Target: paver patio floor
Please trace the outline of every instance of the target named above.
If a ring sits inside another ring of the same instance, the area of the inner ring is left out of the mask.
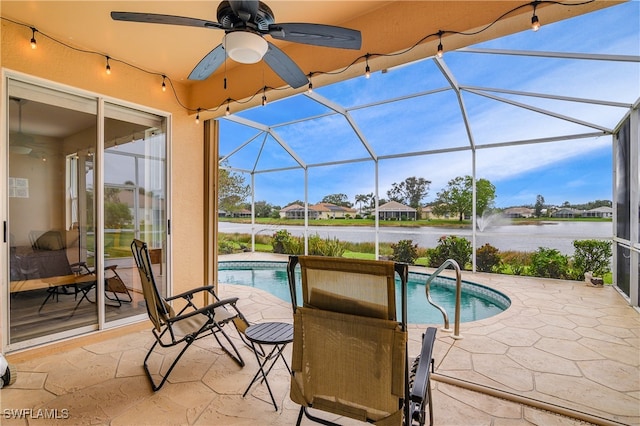
[[[501,291],[511,298],[512,304],[509,310],[490,318],[461,325],[463,339],[455,340],[447,333],[439,331],[434,353],[436,374],[432,383],[435,425],[572,425],[589,423],[640,425],[640,316],[613,287],[595,288],[579,282],[484,274],[463,273],[463,279],[483,284]],[[264,385],[254,386],[245,399],[241,396],[257,369],[257,363],[249,349],[238,341],[246,365],[241,369],[209,338],[198,341],[187,352],[161,391],[153,393],[142,368],[142,360],[153,341],[149,323],[128,328],[122,333],[113,332],[102,338],[78,339],[69,344],[55,344],[47,352],[40,350],[11,354],[7,357],[18,369],[17,382],[1,390],[2,425],[184,425],[295,425],[299,407],[288,398],[289,376],[283,365],[279,362],[268,378],[280,409],[275,411]],[[273,321],[291,322],[291,306],[287,303],[255,288],[221,284],[219,292],[222,297],[239,296],[240,308],[250,322]],[[411,325],[409,354],[415,356],[419,351],[423,325]],[[162,369],[163,356],[159,354],[151,359],[152,369]],[[358,423],[341,419],[345,425]],[[250,253],[237,258],[253,258]],[[284,353],[290,357],[290,346]]]

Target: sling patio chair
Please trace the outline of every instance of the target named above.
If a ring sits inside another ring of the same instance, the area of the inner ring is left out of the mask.
[[[247,320],[236,307],[237,297],[219,299],[214,290],[214,286],[203,286],[169,297],[163,298],[157,288],[147,245],[148,244],[135,238],[131,244],[131,248],[139,273],[145,300],[149,317],[154,326],[152,332],[156,339],[146,355],[143,365],[154,391],[159,390],[164,384],[172,371],[184,353],[195,341],[208,336],[213,335],[221,348],[240,366],[244,367],[244,361],[235,345],[223,328],[228,324],[232,324],[235,328],[243,342],[246,342],[242,334],[249,324]],[[165,373],[159,383],[155,382],[148,367],[148,360],[157,345],[166,348],[181,345],[181,349]],[[194,298],[203,293],[208,293],[215,302],[199,309],[194,302]],[[176,313],[172,305],[173,301],[179,301],[185,305]],[[222,335],[225,345],[218,335]]]
[[[407,356],[407,293],[408,265],[389,261],[362,260],[319,256],[290,256],[287,271],[294,314],[294,332],[291,365],[292,374],[290,390],[290,399],[301,406],[297,424],[301,422],[303,415],[311,420],[327,425],[334,425],[326,413],[350,418],[379,425],[425,424],[425,408],[429,406],[429,421],[433,419],[429,367],[433,368],[432,352],[436,331],[432,326],[424,333],[421,353],[412,363]],[[400,282],[400,322],[396,314],[396,274]],[[301,289],[296,282],[296,267],[300,264]],[[326,412],[321,419],[314,410]],[[297,300],[300,293],[302,299],[300,307]]]
[[[116,303],[119,308],[124,303],[131,303],[133,299],[126,285],[116,270],[118,265],[114,264],[104,267],[105,293],[105,297],[109,300]]]

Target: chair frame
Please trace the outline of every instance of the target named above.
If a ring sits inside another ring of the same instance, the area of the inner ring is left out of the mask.
[[[126,286],[124,282],[117,272],[116,269],[118,265],[115,264],[104,267],[105,275],[105,298],[113,302],[117,303],[117,307],[121,307],[123,303],[131,303],[133,299],[131,294]],[[113,279],[117,280],[121,283],[122,287],[125,291],[124,292],[118,291],[110,288],[109,281],[109,280]],[[126,296],[126,297],[121,298],[118,296],[118,292]],[[108,294],[112,293],[113,297]],[[107,276],[108,273],[112,276]]]
[[[433,370],[434,362],[432,354],[437,328],[429,327],[423,335],[423,341],[420,355],[415,358],[412,367],[408,361],[405,363],[404,380],[404,398],[400,398],[400,403],[403,411],[404,425],[410,425],[416,422],[420,425],[425,425],[425,405],[429,406],[429,424],[433,424],[432,393],[430,387],[430,374]],[[395,262],[394,267],[395,273],[400,276],[401,288],[401,310],[398,314],[401,318],[398,323],[402,332],[407,332],[407,298],[408,264]],[[295,269],[301,257],[310,258],[314,256],[290,256],[287,267],[287,272],[292,306],[294,315],[299,306],[297,298]],[[307,406],[301,405],[296,425],[300,425],[303,415],[315,422],[330,426],[338,426],[340,425],[309,413],[309,408],[314,408],[311,403]],[[292,370],[292,387],[296,372]]]
[[[52,286],[47,289],[47,295],[38,310],[38,315],[43,315],[42,310],[49,300],[54,300],[58,303],[60,295],[72,295],[77,302],[69,316],[70,319],[73,316],[83,300],[87,300],[90,303],[96,303],[88,298],[89,292],[97,286],[97,282],[95,279],[81,283],[73,283],[62,285]],[[73,273],[80,277],[94,276],[95,274],[90,270],[85,262],[77,262],[68,265]],[[78,295],[81,295],[80,300],[78,300]],[[71,292],[67,291],[71,287]]]
[[[214,290],[214,286],[201,286],[169,297],[163,298],[159,293],[152,270],[147,244],[135,238],[131,244],[131,248],[143,285],[143,290],[153,293],[145,296],[148,314],[154,326],[152,330],[155,340],[144,359],[143,366],[153,390],[157,391],[162,387],[184,353],[196,340],[213,335],[221,349],[226,353],[241,367],[245,365],[244,361],[235,345],[229,336],[223,329],[226,324],[232,323],[244,343],[245,341],[236,321],[249,325],[248,321],[236,307],[237,297],[219,299]],[[154,381],[148,366],[148,361],[155,348],[159,345],[164,348],[183,344],[182,348],[164,375],[159,373],[162,378],[160,382]],[[176,329],[180,322],[199,315],[208,317],[198,329],[179,337]],[[215,302],[201,308],[197,307],[193,300],[195,296],[202,293],[208,293]],[[221,321],[216,320],[216,308],[229,308],[233,315]],[[177,300],[185,302],[185,306],[178,312],[174,314],[170,303]],[[222,342],[218,335],[222,335],[229,347]],[[150,304],[149,299],[156,302]],[[145,279],[149,285],[144,284]]]

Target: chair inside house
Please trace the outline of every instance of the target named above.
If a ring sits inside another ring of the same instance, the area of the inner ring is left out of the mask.
[[[408,265],[387,261],[362,260],[316,256],[290,256],[287,270],[294,315],[294,334],[291,365],[292,374],[290,396],[293,401],[301,406],[297,423],[305,416],[311,420],[328,425],[333,425],[337,415],[380,425],[425,424],[425,408],[429,406],[429,421],[433,419],[429,367],[433,368],[432,353],[436,329],[431,327],[424,333],[421,353],[411,362],[407,356],[407,293]],[[396,275],[399,279],[399,316],[396,311]],[[301,287],[296,284],[298,263],[300,267]],[[301,293],[302,304],[298,306],[298,298]]]
[[[140,277],[148,314],[153,325],[152,332],[155,337],[155,341],[145,357],[143,365],[154,391],[158,390],[164,385],[173,369],[186,351],[196,340],[213,335],[221,349],[225,352],[240,366],[244,366],[244,361],[234,343],[224,329],[227,324],[235,328],[241,339],[245,341],[242,334],[249,324],[236,305],[238,297],[219,299],[213,286],[203,286],[169,297],[162,297],[157,287],[153,272],[147,244],[135,238],[130,245]],[[160,381],[156,382],[148,367],[148,360],[158,345],[163,348],[182,347],[164,374],[159,371]],[[208,294],[214,302],[199,309],[193,300],[208,292]]]
[[[67,317],[73,316],[83,300],[91,301],[87,296],[96,286],[95,276],[85,262],[70,263],[62,230],[50,230],[45,232],[32,231],[29,235],[31,242],[31,246],[12,246],[10,250],[10,263],[11,293],[17,293],[25,291],[39,291],[46,290],[46,296],[38,309],[38,314],[51,313],[52,309],[44,309],[49,301],[60,301],[60,297],[64,295],[71,295],[77,303]]]

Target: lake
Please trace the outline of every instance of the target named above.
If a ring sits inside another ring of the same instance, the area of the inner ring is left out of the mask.
[[[611,240],[613,235],[613,222],[573,222],[569,221],[557,222],[549,221],[531,225],[519,225],[503,224],[495,226],[485,226],[484,230],[475,234],[477,248],[487,243],[501,250],[534,251],[539,247],[555,248],[564,254],[570,255],[574,254],[573,241],[587,239]],[[379,227],[379,242],[396,242],[400,240],[411,240],[421,248],[435,247],[439,238],[445,235],[454,235],[472,239],[472,229],[459,229],[439,227],[419,227],[415,228],[397,227]],[[375,242],[375,227],[329,226],[315,226],[309,225],[309,235],[317,234],[322,238],[336,238],[341,241],[358,242]],[[265,225],[255,224],[255,234],[270,235],[281,229],[287,229],[293,236],[304,236],[304,226]],[[219,233],[251,233],[252,225],[226,222],[218,222]]]

